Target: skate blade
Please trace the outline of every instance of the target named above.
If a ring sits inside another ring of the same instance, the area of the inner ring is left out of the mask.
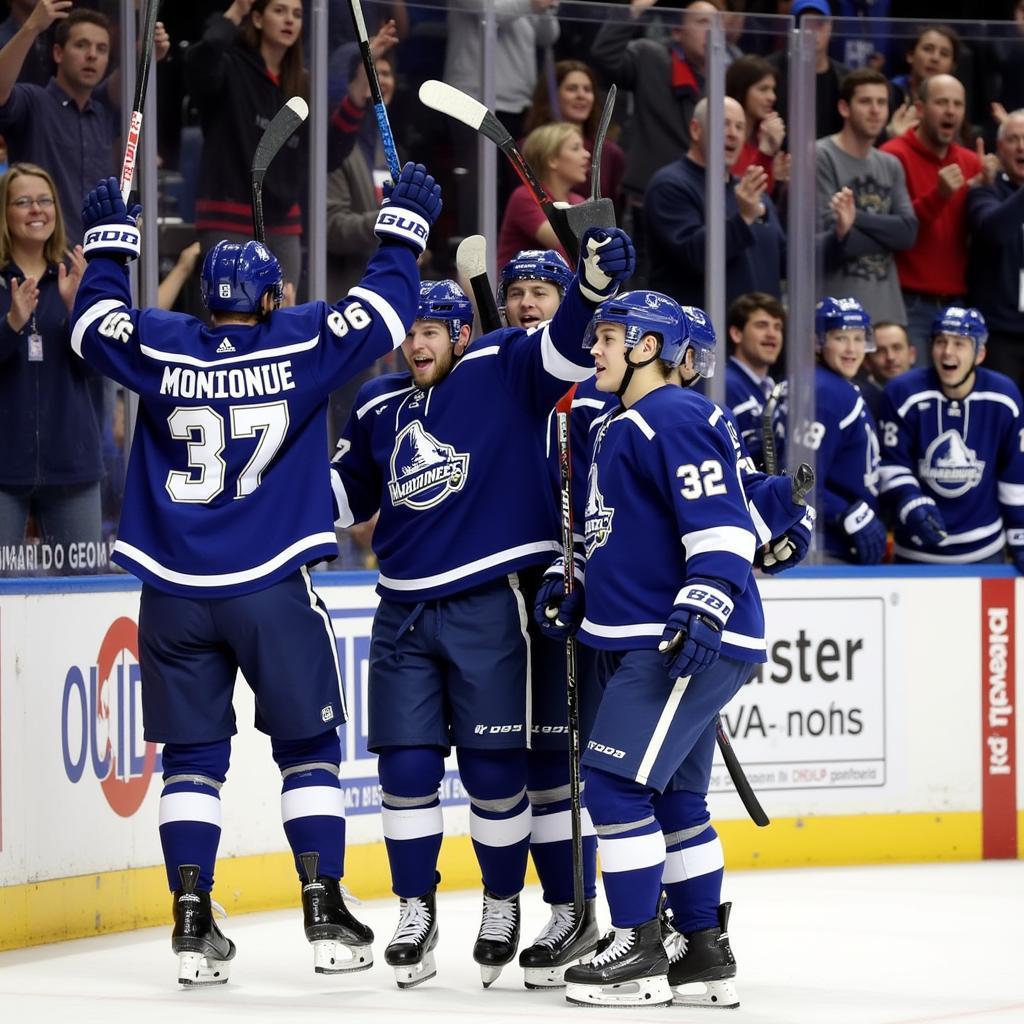
[[[640,1007],[671,1005],[673,1001],[672,990],[669,986],[666,975],[660,975],[609,985],[597,985],[570,983],[566,984],[566,1001],[577,1005],[594,1006],[617,1006]]]
[[[505,965],[489,965],[479,964],[482,984],[485,989],[489,988],[500,976],[503,970]]]
[[[319,940],[312,943],[314,958],[314,971],[319,974],[329,974],[350,973],[370,969],[373,965],[373,954],[371,945],[348,945],[338,940]]]
[[[178,955],[178,983],[187,988],[200,986],[224,984],[228,981],[230,962],[207,957],[200,953],[194,952],[183,952]]]
[[[524,984],[527,990],[539,990],[555,988],[564,988],[566,984],[564,974],[569,967],[579,964],[591,963],[597,951],[592,949],[575,959],[570,960],[563,964],[539,968],[524,968]]]
[[[436,964],[433,952],[428,951],[418,963],[410,965],[393,965],[397,984],[400,989],[409,989],[429,980],[436,976]]]
[[[740,1004],[734,979],[703,982],[692,982],[671,987],[674,1004],[693,1007],[738,1008]]]

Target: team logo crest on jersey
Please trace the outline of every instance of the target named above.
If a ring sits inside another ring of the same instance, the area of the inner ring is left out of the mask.
[[[391,475],[388,485],[392,506],[404,505],[417,510],[428,509],[440,503],[450,494],[461,490],[466,482],[470,457],[469,453],[459,453],[450,445],[442,443],[425,430],[421,422],[417,420],[412,422],[398,434],[390,461]]]
[[[610,535],[614,510],[606,506],[598,482],[597,466],[592,463],[589,474],[585,512],[585,547],[588,558],[598,548],[606,543]]]
[[[958,431],[951,429],[941,434],[932,441],[919,463],[919,479],[926,481],[937,494],[952,498],[962,495],[977,485],[981,480],[986,463],[978,459],[975,451],[968,446]]]

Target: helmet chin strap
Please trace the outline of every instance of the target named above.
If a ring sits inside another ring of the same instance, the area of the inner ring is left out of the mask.
[[[630,356],[633,351],[632,347],[626,351],[625,359],[627,366],[619,387],[616,391],[616,394],[621,400],[631,380],[634,370],[648,366],[659,358],[663,343],[659,340],[654,354],[644,361],[635,363],[631,361]]]
[[[949,385],[949,390],[954,390],[958,389],[966,383],[975,372],[977,363],[973,360],[970,367],[965,375],[953,385]]]

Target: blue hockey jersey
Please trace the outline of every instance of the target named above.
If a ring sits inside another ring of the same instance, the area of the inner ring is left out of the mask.
[[[944,520],[948,537],[939,547],[924,547],[897,518],[895,529],[895,554],[913,561],[943,564],[992,560],[1002,554],[1007,531],[1015,547],[1024,546],[1024,427],[1021,392],[1008,376],[978,366],[975,387],[963,401],[946,398],[933,368],[914,369],[890,382],[884,390],[883,419],[879,427],[882,443],[881,494],[897,509],[913,498],[932,497]]]
[[[758,467],[763,467],[762,418],[765,403],[774,385],[770,377],[763,382],[756,379],[750,370],[735,357],[731,357],[726,364],[726,405],[731,411],[746,451]],[[785,392],[773,415],[773,426],[779,468],[785,465],[784,453],[786,410]]]
[[[414,253],[404,245],[383,243],[370,261],[365,278],[334,307],[320,301],[278,310],[260,324],[211,327],[192,317],[155,309],[132,309],[127,270],[113,259],[93,258],[87,269],[75,300],[72,346],[89,364],[139,394],[140,404],[129,462],[114,561],[157,588],[177,595],[210,597],[243,594],[264,588],[306,564],[335,556],[337,550],[327,465],[326,400],[332,390],[401,343],[417,309],[419,282]]]
[[[378,593],[394,600],[411,602],[458,593],[529,565],[547,565],[560,550],[557,508],[545,464],[545,424],[550,410],[572,383],[593,375],[594,363],[582,347],[583,336],[594,310],[573,282],[552,321],[531,330],[507,328],[479,338],[442,381],[425,391],[414,386],[408,372],[377,378],[362,386],[338,445],[332,476],[341,527],[364,521],[380,510],[372,541],[379,565]]]
[[[650,392],[628,410],[607,414],[596,428],[593,457],[586,480],[585,527],[586,569],[586,614],[579,634],[582,641],[600,650],[656,649],[678,592],[689,578],[712,579],[734,605],[723,632],[722,652],[753,663],[766,660],[763,612],[752,568],[758,538],[744,494],[738,444],[720,409],[698,393],[667,385]]]

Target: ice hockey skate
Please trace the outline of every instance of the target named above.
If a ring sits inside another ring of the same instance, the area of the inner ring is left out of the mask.
[[[507,899],[500,899],[485,890],[483,896],[483,905],[480,929],[473,950],[473,958],[479,964],[483,986],[487,988],[499,977],[504,967],[514,959],[517,951],[520,933],[520,906],[519,893]]]
[[[233,942],[223,935],[213,919],[213,903],[208,892],[195,891],[200,869],[198,865],[182,865],[178,867],[181,888],[174,892],[172,906],[174,921],[172,936],[172,950],[178,957],[178,981],[183,986],[189,987],[227,983],[229,975],[229,963],[235,956],[236,948]]]
[[[674,933],[670,940],[671,945],[668,981],[673,993],[673,1001],[678,1005],[736,1008],[740,1005],[735,985],[736,963],[730,946],[727,927],[731,909],[731,903],[723,903],[718,907],[719,926],[684,934]]]
[[[436,914],[436,886],[421,897],[400,898],[400,917],[397,929],[385,952],[385,961],[394,968],[398,987],[404,989],[414,987],[436,976],[436,964],[433,951],[437,945],[438,933]]]
[[[591,960],[600,941],[596,918],[595,899],[585,900],[582,918],[577,921],[572,903],[552,904],[550,920],[535,941],[520,953],[519,964],[524,970],[524,987],[532,990],[565,987],[564,975],[567,968],[575,964]]]
[[[323,975],[368,970],[373,964],[372,942],[374,937],[371,929],[357,920],[351,913],[345,903],[345,891],[337,879],[318,876],[319,855],[315,852],[302,854],[300,858],[307,881],[301,886],[305,936],[313,947],[315,972]]]
[[[596,955],[590,963],[573,965],[565,972],[566,1000],[577,1005],[633,1007],[670,1005],[673,1000],[667,978],[668,960],[661,938],[660,918],[656,917],[638,926],[630,928],[616,928],[601,940]]]

